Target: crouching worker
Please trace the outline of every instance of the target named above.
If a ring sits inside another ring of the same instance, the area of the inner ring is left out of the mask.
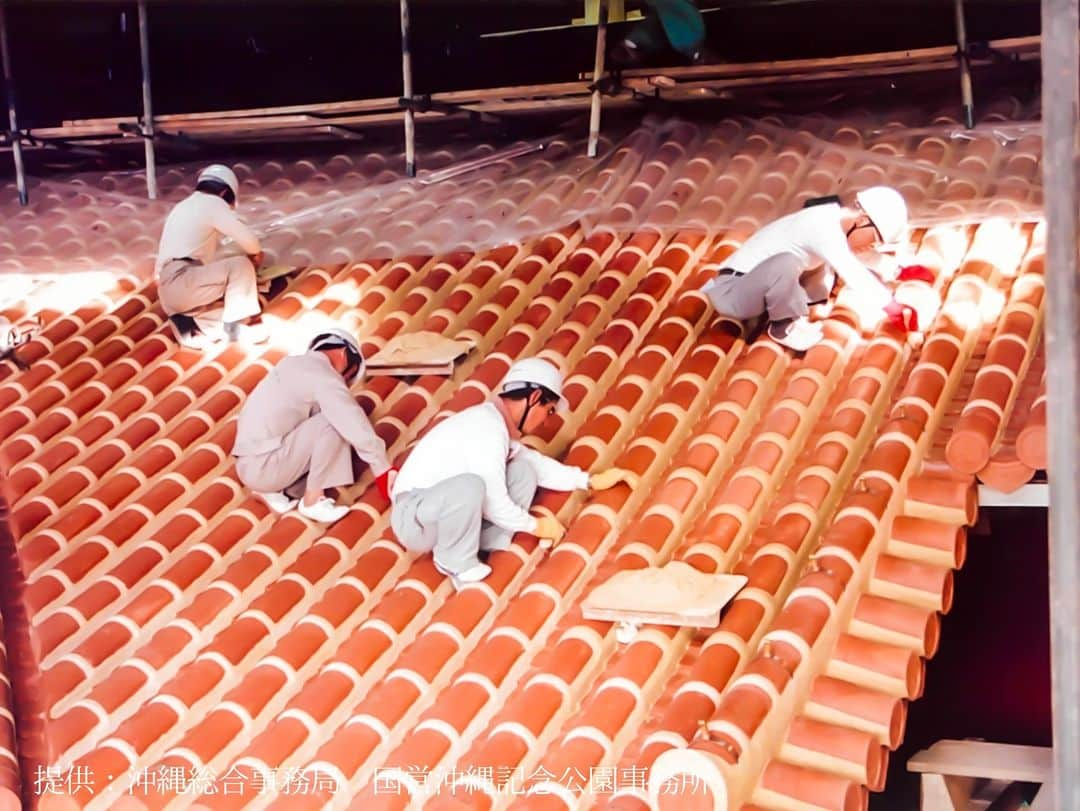
[[[455,588],[485,579],[492,569],[480,560],[480,553],[509,548],[514,532],[524,532],[555,542],[566,532],[555,517],[533,517],[528,511],[538,486],[554,490],[607,489],[622,481],[634,486],[637,480],[634,473],[614,468],[591,476],[585,471],[559,462],[519,443],[521,436],[536,432],[549,417],[567,408],[560,372],[551,364],[537,357],[513,363],[494,397],[445,419],[417,442],[392,484],[391,526],[402,545],[414,553],[433,552],[435,567],[451,577]]]
[[[253,320],[260,314],[256,272],[262,258],[259,240],[235,213],[238,183],[235,173],[225,165],[215,164],[204,168],[198,176],[195,191],[175,206],[165,220],[155,267],[160,301],[185,346],[200,346],[213,341],[227,340],[260,343],[267,339],[266,326]],[[221,237],[230,237],[245,254],[216,258]],[[221,307],[215,313],[207,309],[219,302]]]
[[[903,237],[908,224],[908,211],[902,196],[891,187],[877,186],[858,192],[852,206],[842,206],[838,198],[829,198],[778,219],[760,229],[729,257],[724,267],[702,289],[720,315],[744,321],[763,315],[768,319],[767,334],[778,343],[796,351],[805,351],[822,339],[821,327],[808,319],[809,306],[827,301],[837,275],[874,310],[887,308],[893,298],[883,282],[854,255],[881,243],[894,243]]]
[[[384,441],[377,436],[365,412],[354,399],[348,387],[364,372],[364,362],[355,338],[344,330],[330,329],[314,338],[305,354],[286,357],[257,385],[240,410],[233,452],[240,481],[253,490],[274,512],[285,513],[297,506],[300,514],[317,522],[332,523],[342,518],[350,508],[336,503],[325,494],[329,488],[349,486],[355,481],[352,459],[353,450],[370,468],[382,493],[388,497],[390,469]]]

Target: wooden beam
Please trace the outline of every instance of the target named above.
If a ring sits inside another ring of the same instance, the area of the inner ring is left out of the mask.
[[[956,54],[952,47],[872,54],[834,59],[797,60],[673,69],[660,76],[656,71],[634,71],[640,75],[627,80],[628,89],[643,89],[651,95],[660,87],[666,101],[714,100],[730,91],[955,70]],[[189,134],[194,137],[238,137],[241,133],[302,132],[325,135],[335,127],[363,127],[403,121],[404,115],[398,97],[317,104],[155,116],[156,131],[168,134]],[[577,81],[450,92],[431,95],[432,101],[469,106],[471,111],[493,113],[521,113],[580,110],[593,106],[593,97],[587,81]],[[131,137],[117,131],[120,124],[137,124],[137,118],[119,118],[70,120],[65,126],[31,130],[30,135],[41,140],[64,139],[105,144],[124,141]],[[1038,59],[1037,38],[1030,37],[990,43],[997,50],[1012,54],[1019,60]],[[603,99],[609,109],[638,103],[629,92]],[[416,113],[413,121],[452,120],[465,114]],[[991,59],[972,60],[972,67],[991,64]]]
[[[678,79],[711,78],[837,69],[837,68],[911,63],[945,58],[952,59],[955,66],[955,46],[942,46],[940,47],[880,52],[839,57],[736,63],[675,67],[669,69],[641,68],[622,71],[623,77],[645,77],[660,74]],[[1038,50],[1040,37],[1022,37],[991,41],[987,44],[990,49],[1007,54]],[[581,73],[580,78],[585,79],[589,74]]]

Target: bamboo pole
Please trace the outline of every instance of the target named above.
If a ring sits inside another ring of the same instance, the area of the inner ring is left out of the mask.
[[[28,194],[22,150],[22,146],[18,127],[15,94],[15,86],[13,80],[6,24],[5,3],[0,0],[0,55],[2,59],[3,75],[7,94],[9,127],[19,200],[22,206],[28,205]]]
[[[152,108],[151,79],[149,56],[148,28],[146,0],[138,0],[138,19],[142,80],[143,121],[142,132],[145,156],[147,192],[149,199],[158,199],[158,187],[156,177],[156,158],[154,144],[154,122]]]
[[[1041,0],[1042,64],[1043,173],[1047,229],[1046,254],[1047,311],[1046,315],[1049,472],[1049,569],[1054,755],[1054,787],[1058,809],[1080,809],[1080,486],[1080,345],[1080,278],[1077,274],[1078,199],[1076,173],[1080,50],[1076,36],[1080,19],[1077,0]]]
[[[602,101],[599,86],[604,70],[608,16],[608,0],[600,0],[599,13],[597,28],[596,47],[593,76],[593,88],[591,101],[590,120],[587,153],[588,157],[593,158],[597,156],[598,149]]]
[[[960,70],[962,109],[965,125],[969,129],[974,128],[973,93],[970,62],[967,51],[966,27],[964,13],[963,0],[954,0],[957,45]]]
[[[409,36],[410,26],[408,0],[400,0],[403,91],[403,97],[411,102],[413,94],[411,57],[409,42]],[[406,163],[406,172],[409,177],[415,177],[416,173],[415,144],[415,123],[414,112],[411,107],[406,107],[404,114],[404,124]]]

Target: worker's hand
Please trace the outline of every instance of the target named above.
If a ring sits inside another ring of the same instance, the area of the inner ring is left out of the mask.
[[[589,487],[594,490],[607,490],[621,482],[626,483],[632,490],[639,485],[639,476],[631,470],[614,467],[591,475],[589,479]]]
[[[379,491],[385,499],[390,500],[390,493],[398,472],[397,468],[392,467],[374,479]]]
[[[868,266],[875,275],[884,283],[890,283],[896,280],[900,271],[900,265],[893,256],[884,254],[879,254]]]
[[[894,299],[887,304],[884,308],[889,322],[898,329],[905,332],[917,332],[919,329],[918,317],[914,308],[907,304],[901,304]]]
[[[257,271],[260,268],[263,262],[265,256],[264,252],[260,250],[260,251],[254,254],[249,254],[248,257]]]
[[[536,518],[537,522],[536,528],[533,534],[541,541],[541,546],[551,546],[558,542],[562,538],[566,531],[565,527],[553,516],[549,515],[545,515]]]
[[[932,285],[935,280],[934,273],[928,268],[922,265],[909,265],[901,268],[897,277],[897,281],[922,281]]]

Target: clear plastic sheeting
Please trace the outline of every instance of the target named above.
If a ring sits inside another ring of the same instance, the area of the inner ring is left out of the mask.
[[[731,117],[708,123],[647,117],[632,131],[607,135],[596,160],[586,158],[584,139],[562,137],[503,145],[457,145],[422,153],[424,172],[415,179],[404,177],[400,153],[354,152],[303,159],[232,162],[241,180],[240,213],[261,235],[270,262],[297,266],[346,263],[354,260],[481,250],[530,239],[579,221],[585,229],[728,231],[736,241],[811,197],[849,193],[874,184],[894,184],[907,199],[916,225],[981,221],[986,218],[1035,219],[1041,217],[1040,126],[1022,119],[1031,112],[1010,97],[985,109],[984,120],[973,130],[964,130],[957,121],[916,111],[888,114],[856,113],[839,120],[825,116],[748,118]],[[173,166],[158,174],[162,200],[147,201],[142,172],[115,172],[33,182],[30,208],[19,208],[11,183],[0,196],[0,272],[60,273],[102,270],[149,279],[163,218],[171,206],[191,190],[199,164]]]

